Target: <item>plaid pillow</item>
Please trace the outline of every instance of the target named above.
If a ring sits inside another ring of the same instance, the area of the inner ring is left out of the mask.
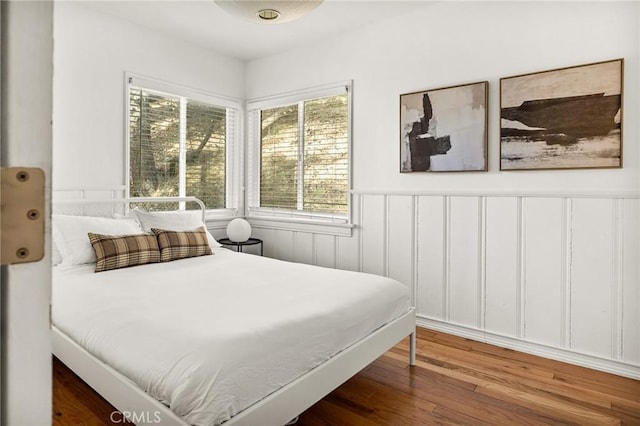
[[[97,260],[96,265],[95,272],[98,272],[150,263],[156,263],[160,261],[160,253],[157,240],[155,235],[146,234],[126,235],[117,236],[88,233],[89,239],[95,252]]]
[[[194,231],[173,231],[151,228],[151,230],[157,237],[161,261],[164,262],[186,258],[213,254],[208,241],[207,232],[205,227],[201,227]]]

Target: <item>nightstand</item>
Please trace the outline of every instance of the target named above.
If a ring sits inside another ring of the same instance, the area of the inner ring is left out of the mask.
[[[230,246],[235,246],[237,252],[243,252],[243,247],[246,246],[256,245],[260,244],[260,255],[263,256],[263,240],[256,238],[250,238],[246,241],[242,242],[234,242],[227,238],[224,238],[217,240],[220,244]]]

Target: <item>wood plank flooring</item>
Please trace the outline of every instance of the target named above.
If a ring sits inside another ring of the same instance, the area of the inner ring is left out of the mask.
[[[640,425],[640,382],[630,379],[558,362],[424,329],[418,329],[417,366],[408,367],[408,339],[402,342],[301,415],[298,426],[335,425],[538,425],[542,424],[599,425]],[[53,425],[94,425],[123,424],[120,417],[111,414],[114,409],[59,361],[54,358],[54,396]]]

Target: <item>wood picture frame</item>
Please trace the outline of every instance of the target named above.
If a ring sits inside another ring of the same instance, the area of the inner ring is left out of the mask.
[[[622,168],[623,74],[624,62],[623,58],[501,78],[500,83],[500,170],[547,170],[601,168]]]
[[[488,81],[479,82],[414,92],[400,95],[400,172],[485,171],[488,166],[487,153],[488,149],[487,118]]]

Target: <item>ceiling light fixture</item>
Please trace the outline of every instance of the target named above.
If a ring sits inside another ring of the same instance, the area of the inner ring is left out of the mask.
[[[289,22],[299,18],[307,14],[319,6],[324,0],[215,0],[215,3],[228,13],[254,22],[271,24]]]
[[[277,19],[280,15],[280,14],[277,10],[271,9],[263,9],[258,11],[257,16],[262,19],[268,21]]]

